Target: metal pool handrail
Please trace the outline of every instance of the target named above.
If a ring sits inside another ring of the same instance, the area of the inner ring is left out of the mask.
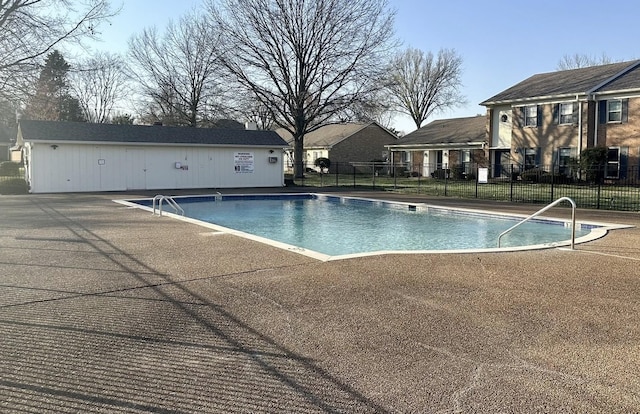
[[[162,202],[166,200],[167,204],[174,208],[174,210],[184,216],[184,209],[178,205],[178,204],[172,197],[168,196],[160,195],[156,195],[153,199],[153,205],[152,203],[153,212],[154,216],[156,212],[156,201],[158,201],[158,206],[159,216],[162,216]]]
[[[524,223],[544,212],[558,204],[564,201],[568,201],[572,206],[571,227],[572,231],[571,240],[571,250],[574,250],[575,240],[576,222],[575,218],[576,204],[571,198],[567,197],[561,197],[528,217],[519,222],[515,225],[501,233],[498,238],[498,247],[501,247],[500,241],[503,236],[519,226]]]

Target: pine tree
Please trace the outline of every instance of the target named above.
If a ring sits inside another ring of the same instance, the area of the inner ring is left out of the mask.
[[[30,99],[27,105],[25,117],[29,119],[63,121],[84,121],[78,100],[69,94],[69,90],[68,73],[70,66],[65,60],[61,53],[55,50],[47,55],[44,66],[40,73],[36,86],[34,95]]]

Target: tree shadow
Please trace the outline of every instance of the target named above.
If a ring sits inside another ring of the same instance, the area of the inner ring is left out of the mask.
[[[4,362],[0,370],[0,394],[5,408],[27,410],[64,410],[90,411],[98,409],[171,413],[219,411],[230,412],[381,412],[388,411],[311,360],[290,350],[256,328],[248,325],[223,307],[179,281],[172,280],[171,275],[158,271],[46,202],[33,201],[40,210],[59,226],[90,247],[103,264],[107,261],[117,275],[135,282],[133,286],[85,292],[68,289],[28,287],[6,282],[0,288],[33,290],[56,295],[45,300],[20,302],[0,308],[0,333],[3,338],[0,355]],[[49,273],[65,272],[67,268],[52,264]],[[105,270],[88,267],[76,271]]]

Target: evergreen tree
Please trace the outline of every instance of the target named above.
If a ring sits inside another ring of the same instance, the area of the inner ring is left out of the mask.
[[[134,123],[134,118],[131,114],[125,113],[121,114],[118,114],[112,117],[111,122],[112,124],[125,125],[133,125]]]
[[[35,93],[30,98],[25,112],[25,117],[29,119],[64,121],[84,121],[78,100],[69,94],[69,90],[68,73],[70,66],[65,60],[61,53],[55,50],[47,55],[44,66],[40,73],[35,89]]]

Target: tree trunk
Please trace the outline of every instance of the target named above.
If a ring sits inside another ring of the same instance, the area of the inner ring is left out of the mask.
[[[304,153],[303,144],[303,136],[299,136],[294,138],[294,178],[298,179],[302,179],[304,176],[304,162],[303,157]]]

